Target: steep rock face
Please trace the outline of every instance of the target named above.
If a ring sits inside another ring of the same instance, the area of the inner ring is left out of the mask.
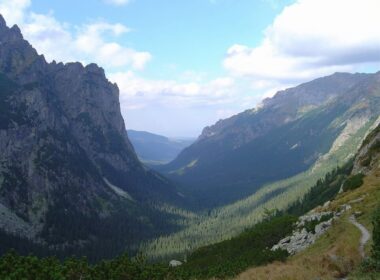
[[[355,174],[361,173],[363,174],[367,174],[373,170],[379,167],[380,157],[380,124],[373,130],[369,134],[363,142],[362,146],[358,152],[355,159],[352,173]]]
[[[379,115],[380,109],[379,81],[380,73],[372,74],[358,74],[336,73],[330,76],[318,79],[278,93],[272,98],[265,100],[260,108],[249,110],[225,120],[221,120],[213,126],[205,128],[202,134],[196,142],[185,150],[173,161],[160,169],[167,174],[184,185],[187,192],[192,195],[205,207],[211,207],[220,204],[225,204],[251,194],[265,183],[272,182],[292,176],[308,169],[324,154],[328,153],[332,146],[336,148],[341,147],[348,138],[358,133],[364,135],[362,131],[368,123],[373,123]]]
[[[175,204],[181,200],[173,185],[161,176],[144,168],[138,160],[131,144],[128,139],[120,109],[118,87],[107,80],[103,70],[94,64],[83,66],[79,63],[47,63],[22,36],[18,26],[8,28],[0,15],[0,207],[4,217],[0,225],[6,232],[30,238],[38,243],[64,247],[68,244],[84,243],[102,238],[126,245],[130,245],[144,236],[150,236],[150,232],[141,233],[144,227],[154,233],[164,223],[152,217],[157,214],[149,205],[160,204]],[[116,226],[112,233],[107,226]]]

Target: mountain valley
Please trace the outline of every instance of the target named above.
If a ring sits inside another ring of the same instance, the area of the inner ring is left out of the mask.
[[[223,77],[216,73],[193,72],[168,56],[160,59],[180,46],[180,40],[153,53],[134,50],[140,44],[156,47],[153,35],[143,44],[137,33],[146,29],[140,17],[136,27],[109,23],[101,18],[81,25],[59,21],[60,13],[43,16],[31,10],[31,1],[17,1],[6,7],[4,0],[0,3],[0,279],[13,280],[104,280],[271,279],[275,280],[332,279],[380,279],[380,72],[376,63],[362,53],[354,53],[355,64],[328,67],[326,60],[309,59],[308,54],[314,48],[323,53],[317,45],[291,50],[298,59],[292,72],[286,68],[291,55],[268,62],[258,75],[251,73],[269,53],[274,56],[285,55],[290,43],[273,31],[281,21],[280,15],[266,30],[262,46],[254,49],[238,44],[232,46],[225,55]],[[104,7],[103,14],[112,13],[134,18],[131,14],[123,14],[122,6],[139,7],[140,1],[101,1],[90,8]],[[212,57],[220,54],[217,50],[205,60],[194,46],[191,53],[182,56],[200,67],[212,68]],[[71,42],[71,46],[61,46],[64,57],[51,55],[51,38]],[[201,135],[191,138],[172,138],[149,132],[153,131],[170,135],[193,135],[203,127]],[[297,68],[301,62],[315,68],[315,73]],[[131,40],[122,45],[115,42],[127,33]],[[347,59],[344,52],[336,51],[336,61]],[[218,8],[228,4],[213,0],[209,5]],[[313,0],[291,4],[299,8]],[[181,21],[170,28],[184,29]],[[265,79],[266,71],[280,66]],[[163,44],[167,39],[163,31],[159,41]],[[275,40],[281,41],[281,49],[275,49]],[[233,72],[234,67],[244,70],[248,73]],[[41,28],[50,28],[46,34],[39,33]],[[144,70],[145,64],[151,60],[153,65]],[[207,43],[213,45],[211,34]],[[278,92],[269,94],[269,88]]]
[[[170,138],[163,136],[143,131],[128,130],[128,136],[131,142],[134,147],[137,154],[141,161],[147,165],[158,165],[167,163],[174,159],[182,150],[193,143],[195,139],[189,138]]]

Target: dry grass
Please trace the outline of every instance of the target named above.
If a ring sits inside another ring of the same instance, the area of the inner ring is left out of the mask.
[[[337,210],[341,205],[364,196],[364,201],[351,204],[353,208],[338,220],[334,224],[332,228],[314,244],[306,250],[290,258],[285,263],[277,262],[260,267],[252,268],[240,274],[236,279],[245,280],[251,279],[266,280],[277,280],[336,279],[342,278],[348,275],[361,262],[361,258],[358,249],[361,233],[355,226],[348,222],[348,217],[352,212],[359,211],[363,213],[357,220],[372,231],[371,217],[374,210],[380,201],[380,167],[371,174],[365,178],[363,186],[353,191],[341,194],[330,205],[328,210]],[[370,251],[370,244],[367,244],[366,249],[368,254]]]

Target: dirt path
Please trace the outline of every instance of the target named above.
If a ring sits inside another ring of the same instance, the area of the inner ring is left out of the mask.
[[[361,224],[358,222],[357,221],[354,215],[352,215],[351,217],[350,215],[349,221],[354,225],[360,230],[362,235],[360,241],[359,251],[362,257],[364,258],[365,256],[365,252],[364,247],[370,238],[370,234],[368,230]]]
[[[348,220],[360,230],[362,235],[361,236],[359,248],[359,251],[363,259],[365,256],[365,252],[364,248],[365,244],[369,241],[370,237],[370,234],[368,230],[361,224],[357,221],[354,215],[351,215]],[[347,280],[347,278],[341,278],[338,280]]]

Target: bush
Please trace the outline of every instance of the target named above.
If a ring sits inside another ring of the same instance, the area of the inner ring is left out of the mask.
[[[343,185],[343,189],[344,191],[353,190],[359,188],[361,185],[362,187],[364,175],[360,173],[349,177],[344,183]]]
[[[317,219],[305,222],[305,226],[303,227],[309,232],[313,232],[311,233],[315,234],[315,227],[319,224],[326,221],[331,220],[329,219],[333,218],[333,214],[325,214],[327,215],[323,215],[320,220]]]

